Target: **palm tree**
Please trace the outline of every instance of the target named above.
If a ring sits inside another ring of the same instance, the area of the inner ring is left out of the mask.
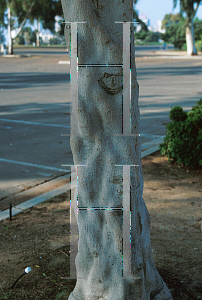
[[[186,36],[187,54],[190,55],[196,55],[197,53],[195,45],[194,33],[194,29],[193,20],[195,16],[199,6],[202,2],[201,0],[179,0],[180,2],[180,11],[186,13]],[[177,6],[178,0],[173,0],[174,8]]]

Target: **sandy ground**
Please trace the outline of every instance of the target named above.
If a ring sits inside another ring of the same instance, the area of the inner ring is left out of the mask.
[[[174,164],[170,164],[167,159],[157,152],[147,157],[142,159],[144,179],[144,198],[151,217],[151,240],[155,264],[161,275],[171,290],[174,300],[202,299],[202,251],[201,242],[202,238],[201,225],[202,216],[201,211],[202,201],[202,171],[192,169]],[[12,221],[6,220],[0,222],[0,268],[1,272],[0,287],[0,299],[34,299],[43,300],[47,299],[62,300],[67,299],[75,284],[76,280],[65,279],[69,274],[70,247],[69,230],[69,202],[70,196],[68,192],[14,216]],[[31,272],[20,279],[11,291],[10,287],[28,266],[32,268]]]

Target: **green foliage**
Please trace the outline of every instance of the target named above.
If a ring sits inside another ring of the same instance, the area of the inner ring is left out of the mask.
[[[164,139],[164,143],[160,144],[160,151],[162,155],[166,155],[170,161],[176,162],[183,165],[193,167],[195,168],[202,167],[202,99],[200,99],[195,106],[192,107],[191,111],[187,113],[179,106],[172,108],[170,112],[170,118],[172,122],[166,125],[167,131],[166,135]]]
[[[35,0],[35,2],[30,14],[29,18],[32,23],[34,20],[35,19],[42,21],[43,28],[46,29],[48,28],[49,29],[52,31],[54,31],[55,18],[56,15],[62,16],[63,14],[62,8],[61,1],[57,0]]]
[[[61,291],[56,295],[56,299],[54,300],[59,300],[60,299],[66,295],[66,291],[64,290],[62,291]]]
[[[199,20],[197,17],[194,21],[194,27],[195,39],[196,41],[200,41],[201,40],[202,42],[202,20]]]
[[[158,41],[160,37],[162,35],[156,32],[150,32],[150,30],[147,34],[146,38],[143,40],[146,42],[158,42]]]
[[[15,43],[19,45],[25,45],[25,40],[23,36],[22,35],[18,35],[16,39],[15,38]]]
[[[143,41],[143,39],[144,41],[147,36],[147,32],[141,29],[139,32],[135,33],[135,39],[139,39]]]
[[[35,31],[31,33],[30,38],[30,44],[36,43],[36,32]]]
[[[195,44],[197,51],[202,52],[202,39],[201,41],[197,41]]]
[[[2,285],[1,288],[2,295],[0,299],[3,299],[1,300],[5,299],[9,299],[10,297],[11,296],[15,294],[16,293],[11,290],[9,292],[5,293],[3,290]]]
[[[145,42],[158,42],[159,38],[161,38],[161,34],[157,32],[145,31],[141,29],[139,32],[135,33],[135,39],[138,39]]]
[[[170,42],[176,47],[174,48],[182,49],[183,45],[186,43],[185,26],[185,20],[182,14],[175,14],[177,15],[170,14],[166,14],[162,22],[162,27],[166,29],[166,31],[163,35],[162,33],[162,39],[166,42]]]
[[[43,21],[43,27],[52,30],[54,29],[55,17],[57,15],[63,16],[61,1],[57,0],[10,0],[9,5],[11,9],[11,13],[13,17],[17,18],[19,25],[25,19],[30,19],[31,23],[32,22],[36,19]],[[7,0],[0,0],[0,24],[3,23],[4,19],[4,14],[7,7]]]
[[[51,38],[49,41],[50,45],[55,45],[59,44],[59,42],[58,38]]]
[[[0,25],[4,25],[4,13],[7,7],[7,4],[5,0],[0,0]]]
[[[182,107],[178,106],[175,106],[170,112],[169,118],[171,119],[169,120],[180,122],[178,121],[182,121],[186,120],[187,116],[187,113],[183,111]]]
[[[187,51],[187,45],[185,43],[182,48],[183,51]]]
[[[29,27],[25,27],[27,28],[23,28],[20,34],[16,37],[15,42],[16,44],[21,45],[25,45],[25,44],[29,45],[34,43],[35,42],[36,44],[36,33]]]
[[[196,10],[195,5],[199,5],[201,2],[201,0],[179,0],[180,6],[180,10],[181,12],[185,12],[186,14],[186,18],[187,22],[191,22],[193,19],[196,13],[197,9]],[[174,8],[177,6],[178,0],[173,0]]]

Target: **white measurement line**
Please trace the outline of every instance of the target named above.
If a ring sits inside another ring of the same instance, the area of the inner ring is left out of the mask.
[[[70,126],[61,125],[57,124],[49,124],[43,123],[33,122],[27,121],[17,120],[5,119],[0,118],[0,121],[8,122],[19,123],[30,125],[37,125],[44,126],[55,127],[66,128],[70,128]]]
[[[41,165],[29,163],[18,161],[10,160],[2,158],[0,158],[0,161],[10,163],[22,165],[26,165],[27,166],[39,168],[51,170],[61,172],[70,172],[70,170],[59,168],[52,167]]]
[[[78,64],[78,67],[123,67],[123,65],[108,65],[104,64],[106,65],[96,64],[87,64],[89,65],[82,64]]]

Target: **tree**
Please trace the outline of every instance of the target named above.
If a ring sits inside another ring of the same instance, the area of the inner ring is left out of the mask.
[[[78,24],[78,52],[76,39],[71,32],[71,94],[76,100],[72,102],[70,143],[75,165],[78,165],[78,226],[79,232],[78,253],[76,257],[77,281],[75,289],[69,296],[69,300],[100,299],[138,299],[167,300],[172,298],[168,289],[159,274],[154,264],[150,242],[150,217],[142,196],[143,190],[143,179],[141,161],[141,150],[139,134],[139,113],[138,102],[139,88],[136,77],[134,41],[134,32],[133,25],[130,33],[128,25],[114,22],[133,21],[133,1],[111,0],[96,1],[80,0],[61,0],[66,21],[72,21],[71,27],[76,35],[75,21],[80,22],[85,21],[85,24]],[[128,28],[127,37],[131,35],[131,59],[130,56],[130,43],[123,43],[123,27]],[[130,247],[130,213],[131,215],[131,275],[124,272],[129,269]],[[124,167],[115,165],[124,165],[128,171],[128,165],[136,165],[131,168],[131,178],[129,183]],[[126,123],[130,118],[125,118],[130,111],[130,70],[131,68],[131,122]],[[123,84],[124,99],[129,102],[123,105],[123,129],[122,126],[122,84]],[[122,227],[122,200],[128,207],[126,211],[123,207],[123,220],[124,224]],[[68,46],[69,26],[67,24],[65,31]],[[78,100],[77,96],[77,52],[78,54]],[[123,237],[123,249],[123,269],[124,279],[122,275],[122,233]],[[124,60],[123,71],[125,75],[122,83],[122,56]],[[130,201],[125,199],[126,191]],[[71,203],[77,203],[76,196]],[[131,126],[131,136],[127,126]],[[125,230],[125,224],[129,226],[129,230]],[[127,51],[129,56],[124,56]]]
[[[171,42],[175,47],[176,48],[182,49],[183,45],[186,43],[185,28],[185,19],[182,15],[182,14],[179,13],[175,15],[173,14],[166,14],[162,22],[162,28],[165,28],[166,32],[163,34],[162,35],[162,39],[166,42]]]
[[[4,0],[0,0],[0,8],[1,6],[0,13],[0,19],[2,23],[2,20],[4,24],[8,31],[8,37],[9,41],[8,52],[9,54],[13,54],[13,41],[18,35],[22,29],[29,15],[34,4],[34,2],[30,0],[26,2],[22,0],[18,0],[14,1],[14,0],[10,1]],[[7,23],[6,25],[4,21],[6,10],[7,12]]]
[[[9,0],[11,1],[4,0],[0,0],[0,17],[1,23],[4,19],[5,12],[7,8],[8,21],[7,24],[9,40],[9,54],[13,54],[13,46],[12,48],[13,41],[18,35],[22,29],[27,19],[29,19],[32,23],[37,18],[38,22],[43,21],[43,27],[45,28],[54,29],[55,15],[61,15],[62,11],[61,2],[58,0],[26,0],[28,1],[20,0]],[[15,19],[15,24],[12,28],[12,23]],[[13,30],[16,29],[16,32]],[[10,33],[13,32],[13,34]]]
[[[199,6],[202,2],[201,0],[179,0],[180,2],[180,10],[186,14],[186,23],[185,21],[186,29],[186,34],[187,54],[189,55],[196,55],[197,53],[195,45],[194,30],[193,20],[195,16]],[[177,6],[178,0],[173,0],[174,8]]]
[[[139,23],[140,26],[141,24],[141,30],[145,32],[148,32],[148,29],[146,24],[139,18],[138,13],[134,8],[133,11],[133,19],[137,20],[135,21]],[[138,3],[137,2],[137,1],[138,0],[134,1],[134,4]]]
[[[186,21],[182,14],[178,13],[179,14],[166,14],[162,22],[162,28],[165,28],[166,32],[162,35],[163,40],[166,42],[170,42],[174,44],[175,48],[183,49],[182,48],[183,46],[186,42],[186,33],[185,35],[186,27]],[[202,40],[202,21],[197,18],[194,21],[194,36],[196,41],[198,41]]]
[[[201,40],[202,42],[202,20],[200,20],[197,18],[195,18],[194,23],[194,27],[195,39],[196,41],[200,41]]]
[[[21,31],[21,32],[17,37],[15,40],[16,43],[20,45],[20,44],[23,45],[29,45],[33,43],[36,43],[36,33],[29,27],[24,27]]]
[[[40,23],[42,23],[44,29],[48,28],[49,29],[53,31],[54,30],[55,18],[56,14],[60,16],[64,13],[62,13],[62,9],[61,2],[58,0],[35,0],[35,4],[34,5],[31,13],[29,17],[30,21],[33,23],[36,18],[37,22],[37,27],[38,27],[36,35],[37,42],[37,46],[39,46]]]

